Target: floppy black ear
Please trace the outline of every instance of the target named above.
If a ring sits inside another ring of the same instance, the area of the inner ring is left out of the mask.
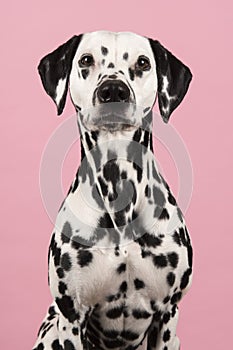
[[[75,53],[83,35],[78,36],[74,36],[65,43],[52,52],[47,55],[41,60],[39,64],[38,69],[42,82],[44,88],[47,93],[53,100],[57,106],[57,112],[59,116],[64,108],[68,89],[70,72],[72,67],[72,63]]]
[[[149,39],[151,47],[153,51],[155,59],[156,64],[156,68],[158,80],[158,99],[160,112],[163,120],[167,123],[171,114],[176,107],[180,104],[184,97],[188,89],[189,84],[192,78],[191,70],[185,65],[170,52],[166,49],[156,40]]]

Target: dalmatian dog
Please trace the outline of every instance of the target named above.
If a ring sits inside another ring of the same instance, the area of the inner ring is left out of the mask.
[[[179,350],[180,344],[176,331],[178,316],[178,304],[190,287],[192,275],[192,246],[183,216],[169,187],[158,170],[153,151],[152,132],[152,109],[157,97],[161,116],[167,123],[172,112],[183,100],[192,77],[191,70],[157,41],[128,32],[117,33],[101,31],[75,36],[42,59],[38,68],[44,89],[56,104],[58,115],[63,112],[68,90],[76,110],[81,144],[81,164],[67,195],[59,210],[49,249],[49,283],[53,301],[40,328],[34,350],[68,350],[97,349],[134,350],[146,340],[148,350]]]

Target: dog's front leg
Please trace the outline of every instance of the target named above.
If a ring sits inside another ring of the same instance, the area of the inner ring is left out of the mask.
[[[57,232],[53,234],[49,251],[49,283],[51,292],[54,299],[53,305],[51,306],[38,334],[38,338],[35,349],[38,350],[83,350],[86,346],[85,334],[86,332],[86,321],[88,316],[91,311],[91,307],[82,304],[80,301],[77,285],[79,285],[77,279],[78,274],[76,260],[77,251],[70,247],[67,236],[63,243],[60,238],[61,234]]]
[[[180,350],[180,343],[179,339],[176,334],[176,330],[178,319],[178,306],[175,304],[169,306],[167,310],[163,315],[160,321],[156,320],[156,316],[149,329],[147,337],[147,350]]]
[[[85,330],[85,322],[71,322],[65,318],[59,309],[55,302],[49,307],[49,308],[46,316],[43,321],[39,330],[37,340],[32,350],[60,350],[64,349],[68,350],[82,350],[86,348],[85,337],[84,338]],[[84,319],[85,321],[85,314]]]

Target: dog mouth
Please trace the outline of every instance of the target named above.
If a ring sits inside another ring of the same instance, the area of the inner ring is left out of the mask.
[[[136,104],[123,102],[116,102],[110,103],[101,104],[90,109],[81,114],[81,120],[85,127],[90,130],[103,130],[112,132],[120,130],[119,131],[123,130],[128,131],[132,130],[140,125],[139,121],[142,117],[142,108],[137,107]]]

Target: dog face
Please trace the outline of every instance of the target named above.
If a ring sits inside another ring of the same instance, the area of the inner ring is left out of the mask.
[[[59,115],[63,112],[67,93],[69,87],[72,101],[81,118],[83,123],[88,129],[93,130],[100,128],[107,128],[114,129],[116,124],[122,128],[138,127],[147,113],[151,110],[158,94],[160,113],[166,123],[172,111],[179,105],[187,91],[192,76],[189,69],[158,42],[132,33],[123,32],[117,33],[101,31],[75,36],[57,49],[42,59],[38,67],[44,88],[56,103]]]
[[[99,128],[102,120],[102,122],[110,121],[111,116],[113,115],[113,123],[117,116],[122,119],[117,120],[119,125],[107,124],[112,127],[139,125],[145,109],[148,111],[153,105],[155,100],[157,89],[157,80],[155,62],[149,40],[132,33],[123,33],[95,32],[84,35],[74,57],[70,78],[70,92],[73,103],[77,106],[86,126]]]

